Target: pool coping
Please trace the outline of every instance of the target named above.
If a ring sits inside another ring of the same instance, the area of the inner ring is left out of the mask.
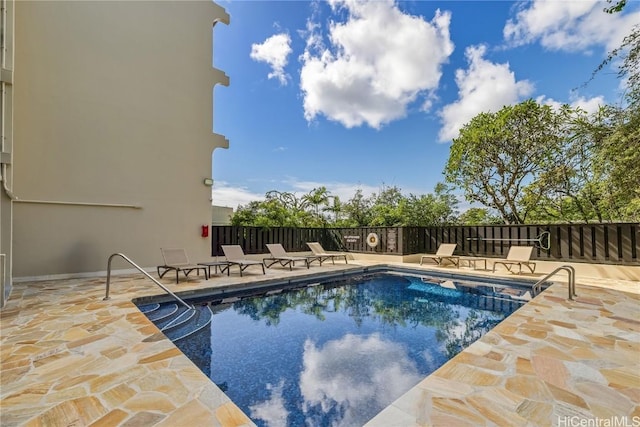
[[[317,279],[327,280],[347,278],[357,274],[367,274],[382,273],[390,271],[415,276],[425,275],[427,271],[433,276],[447,278],[452,278],[456,276],[468,276],[482,279],[479,281],[496,281],[500,284],[511,284],[515,283],[523,287],[530,287],[537,282],[535,278],[518,276],[508,277],[489,276],[473,274],[473,272],[459,271],[426,270],[415,267],[400,266],[393,264],[377,264],[372,266],[360,266],[348,265],[344,268],[337,271],[327,272],[302,273],[291,278],[284,277],[271,279],[262,279],[258,278],[254,281],[241,284],[231,284],[226,286],[211,288],[196,289],[175,292],[176,295],[185,300],[194,300],[211,298],[215,299],[231,297],[244,292],[295,287],[299,284]],[[137,297],[131,301],[135,304],[175,301],[169,294],[157,294],[157,295]]]
[[[110,301],[101,301],[104,279],[83,279],[16,284],[12,296],[2,313],[2,371],[0,399],[2,425],[136,425],[183,425],[192,422],[214,425],[254,425],[235,405],[138,311],[132,301],[136,296],[158,294],[138,277],[116,275],[117,287]],[[514,425],[553,425],[563,413],[582,417],[631,416],[639,415],[640,383],[637,368],[640,352],[639,325],[630,317],[639,307],[638,294],[584,285],[578,281],[578,300],[566,302],[566,285],[554,284],[368,422],[368,426],[451,425],[452,420],[458,425],[497,424],[511,415]],[[316,268],[316,272],[295,271],[295,277],[286,270],[278,275],[298,281],[308,280],[318,272],[336,271],[339,276],[353,265]],[[174,286],[166,282],[174,291],[197,293],[204,280]],[[574,366],[584,366],[598,381],[581,379],[576,384]],[[268,283],[271,279],[249,274],[247,279],[231,279],[243,287],[250,281]],[[545,315],[560,310],[563,321],[545,320]],[[215,279],[214,287],[229,287],[229,281],[225,277]],[[608,357],[612,360],[603,371],[593,366]],[[604,397],[614,411],[591,402]],[[443,271],[448,269],[412,266],[408,270]],[[498,372],[506,377],[497,384],[477,384],[472,381],[499,381]],[[534,396],[528,396],[522,384],[533,385]],[[564,388],[548,375],[550,371],[563,380]],[[172,389],[151,378],[161,378],[172,385]],[[455,275],[467,273],[455,269]]]

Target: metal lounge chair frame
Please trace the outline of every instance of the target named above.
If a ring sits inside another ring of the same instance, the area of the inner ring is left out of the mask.
[[[157,266],[158,277],[161,278],[169,271],[176,271],[176,284],[179,284],[179,272],[182,271],[187,279],[190,273],[195,270],[198,275],[201,269],[204,273],[206,281],[208,278],[207,270],[204,266],[191,264],[184,248],[160,248],[165,265]]]
[[[454,256],[453,254],[456,248],[457,244],[443,243],[439,245],[438,249],[435,254],[430,254],[422,255],[420,261],[420,265],[423,265],[424,259],[429,259],[433,261],[438,265],[443,266],[445,261],[449,261],[457,267],[459,267],[459,256]]]
[[[348,264],[347,257],[347,253],[329,253],[325,251],[319,242],[307,242],[308,247],[311,249],[315,258],[310,260],[309,262],[313,262],[313,261],[317,260],[321,266],[325,260],[330,259],[335,266],[335,258],[344,258],[346,264]]]
[[[288,266],[291,271],[294,265],[296,261],[303,261],[308,269],[310,261],[318,257],[313,256],[309,257],[295,256],[289,255],[281,244],[277,243],[278,244],[265,244],[271,255],[271,257],[263,258],[263,262],[267,268],[268,268],[277,263],[284,267]]]
[[[229,265],[227,268],[229,268],[234,265],[238,265],[240,272],[241,278],[244,270],[250,266],[255,265],[261,265],[263,274],[266,274],[264,263],[260,261],[249,259],[247,259],[241,246],[239,245],[221,245],[224,254]]]
[[[536,263],[530,260],[534,246],[511,246],[506,258],[502,260],[494,260],[493,269],[494,273],[496,269],[496,264],[503,265],[509,272],[513,272],[511,269],[517,265],[519,268],[518,274],[522,274],[522,267],[524,266],[528,268],[533,275],[536,265]]]

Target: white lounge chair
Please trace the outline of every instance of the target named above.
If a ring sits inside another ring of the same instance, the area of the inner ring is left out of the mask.
[[[494,273],[496,269],[496,264],[502,264],[510,272],[512,272],[512,268],[517,265],[519,269],[518,275],[522,273],[522,267],[525,266],[534,274],[536,263],[530,260],[534,246],[511,246],[506,258],[501,260],[494,260],[493,269]]]
[[[318,260],[320,265],[322,265],[322,262],[328,259],[330,259],[334,265],[335,263],[335,258],[344,258],[346,264],[348,264],[347,258],[347,254],[341,252],[333,253],[329,253],[325,251],[319,242],[307,242],[307,244],[313,253],[315,259],[310,260],[311,263],[314,260]]]
[[[250,266],[255,265],[260,265],[262,268],[263,274],[266,274],[264,265],[262,261],[247,259],[241,246],[239,245],[221,245],[224,254],[229,265],[227,268],[229,268],[233,265],[237,265],[240,270],[240,274],[241,278],[244,270]]]
[[[315,259],[317,257],[313,256],[309,257],[295,256],[288,254],[282,245],[278,243],[279,244],[265,244],[270,253],[272,257],[263,258],[263,262],[267,268],[271,267],[274,264],[278,263],[284,267],[289,266],[290,271],[297,261],[303,261],[308,269],[310,261]]]
[[[160,279],[169,271],[176,271],[176,283],[179,283],[179,273],[180,271],[184,272],[186,279],[192,271],[196,270],[196,272],[199,276],[199,270],[203,270],[206,279],[208,279],[207,270],[204,266],[191,264],[187,256],[186,250],[182,248],[160,248],[165,265],[157,266],[158,275]]]
[[[448,261],[458,267],[459,267],[459,256],[454,256],[453,254],[457,245],[458,244],[443,244],[445,243],[439,245],[438,249],[435,254],[430,254],[422,255],[420,261],[420,265],[423,265],[424,260],[428,259],[434,261],[438,265],[444,265],[444,261]]]

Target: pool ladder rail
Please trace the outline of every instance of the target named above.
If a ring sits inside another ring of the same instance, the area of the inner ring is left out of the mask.
[[[542,284],[547,280],[553,276],[561,271],[566,271],[568,275],[568,299],[573,301],[573,297],[577,296],[575,289],[575,268],[569,265],[564,265],[557,268],[542,278],[532,286],[533,295],[534,297],[540,293],[542,289]]]
[[[102,299],[106,301],[110,299],[109,294],[110,289],[111,269],[111,265],[113,258],[117,256],[122,258],[134,267],[148,278],[167,293],[172,296],[175,300],[185,307],[190,310],[196,310],[193,306],[188,304],[174,293],[150,275],[134,262],[129,258],[125,255],[121,253],[114,253],[109,257],[107,269],[106,290],[105,298]]]

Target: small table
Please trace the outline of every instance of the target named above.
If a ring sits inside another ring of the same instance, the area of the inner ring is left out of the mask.
[[[483,262],[484,264],[484,270],[488,269],[487,268],[487,260],[486,258],[464,257],[460,257],[459,260],[460,266],[462,266],[462,263],[465,262],[467,263],[469,268],[473,268],[475,271],[477,268],[477,262]]]
[[[198,263],[198,265],[206,266],[208,269],[208,276],[211,277],[211,275],[210,270],[213,265],[214,269],[214,271],[217,275],[218,269],[219,267],[222,274],[226,269],[228,277],[229,275],[229,265],[230,265],[228,261],[222,261],[216,260],[218,261],[202,262]]]

